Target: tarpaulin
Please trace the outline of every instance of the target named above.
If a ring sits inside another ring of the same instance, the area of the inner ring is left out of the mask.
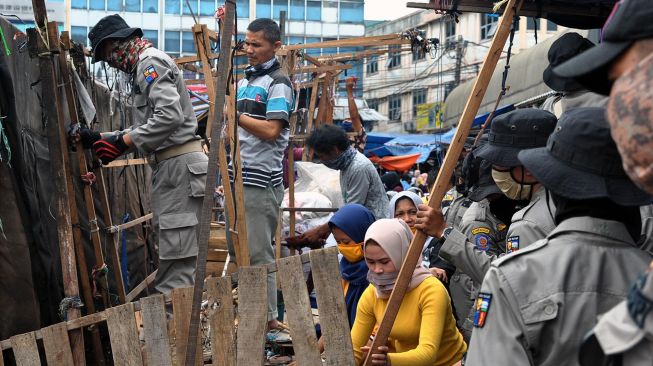
[[[381,158],[377,156],[373,156],[369,157],[370,161],[378,165],[384,169],[389,170],[403,172],[407,171],[416,164],[421,154],[417,153],[419,154],[414,154],[402,156],[388,156]]]

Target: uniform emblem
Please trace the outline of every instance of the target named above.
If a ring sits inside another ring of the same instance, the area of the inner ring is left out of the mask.
[[[478,297],[475,304],[475,312],[473,326],[477,328],[482,328],[484,325],[486,320],[490,305],[492,296],[491,294],[483,293],[479,293]]]
[[[497,226],[497,230],[500,231],[502,231],[506,229],[506,225],[502,223],[499,223]]]
[[[481,234],[488,234],[491,232],[489,228],[485,227],[477,227],[479,228],[472,229],[471,233],[474,235]]]
[[[475,239],[476,245],[476,249],[483,251],[487,251],[489,248],[490,238],[488,235],[484,234],[478,234]]]
[[[511,253],[516,251],[521,248],[520,247],[520,237],[518,236],[511,236],[513,237],[508,237],[506,241],[506,247],[507,253]]]
[[[143,71],[143,75],[147,83],[150,84],[155,80],[158,78],[158,74],[155,69],[153,65],[150,65],[146,67],[147,68]]]
[[[255,98],[256,103],[257,102],[260,102],[261,100],[261,95],[259,94],[257,94]]]

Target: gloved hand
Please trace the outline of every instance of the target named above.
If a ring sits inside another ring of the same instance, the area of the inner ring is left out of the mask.
[[[114,135],[97,141],[93,144],[93,148],[96,154],[101,161],[105,165],[109,163],[125,152],[129,148],[124,141],[122,135]]]
[[[88,128],[80,128],[78,135],[81,140],[83,148],[88,149],[93,147],[94,143],[102,139],[101,134]],[[71,136],[73,143],[77,142],[74,136]]]

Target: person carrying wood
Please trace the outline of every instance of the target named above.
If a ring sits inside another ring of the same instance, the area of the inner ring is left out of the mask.
[[[237,89],[237,118],[243,179],[247,234],[251,265],[256,266],[275,262],[275,257],[272,241],[276,228],[279,209],[284,195],[282,160],[289,141],[289,120],[293,96],[290,79],[281,69],[274,53],[281,47],[280,28],[272,19],[260,18],[249,24],[246,33],[244,49],[250,65],[245,69],[245,76],[239,83]],[[268,302],[268,327],[272,330],[279,328],[278,322],[276,274],[270,272],[267,276]],[[229,174],[233,174],[232,165]]]
[[[159,266],[155,281],[155,289],[162,293],[168,293],[174,288],[193,286],[198,250],[198,233],[197,229],[204,193],[208,158],[201,148],[200,137],[196,135],[197,123],[181,71],[167,54],[155,48],[144,38],[141,28],[131,28],[118,14],[103,17],[89,32],[93,55],[92,62],[104,61],[112,67],[129,75],[133,84],[130,99],[133,125],[125,130],[102,133],[83,128],[78,135],[84,147],[93,149],[104,165],[124,154],[136,150],[147,155],[152,169],[151,205],[153,214],[153,223],[159,239]]]

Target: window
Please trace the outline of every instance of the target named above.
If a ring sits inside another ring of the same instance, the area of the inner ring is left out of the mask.
[[[110,11],[117,11],[121,12],[122,10],[123,1],[121,0],[107,0],[107,10]]]
[[[165,52],[178,54],[180,51],[180,31],[165,31]]]
[[[388,97],[388,116],[391,121],[401,121],[401,95],[393,95]]]
[[[397,50],[401,48],[401,46],[399,45],[390,45],[389,48],[391,51],[388,55],[388,63],[387,68],[390,69],[395,68],[401,66],[401,53],[397,51],[392,52],[393,49]]]
[[[237,16],[240,18],[249,18],[249,1],[251,0],[237,0],[236,4],[236,8]]]
[[[324,55],[328,55],[337,53],[337,47],[334,47],[330,48],[323,48],[322,50],[322,54]],[[323,38],[323,42],[332,41],[334,41],[338,39],[336,38]]]
[[[168,14],[180,14],[180,0],[165,0],[165,13]]]
[[[158,0],[143,0],[143,12],[146,13],[158,13]]]
[[[86,0],[72,0],[71,3],[71,7],[74,9],[85,9],[87,8],[87,4]]]
[[[368,108],[373,109],[378,111],[378,100],[376,99],[370,99],[366,101],[368,106]]]
[[[366,69],[367,74],[370,75],[374,74],[378,72],[378,55],[374,55],[367,58],[367,62]]]
[[[293,20],[304,20],[305,7],[305,3],[304,0],[290,0],[290,11],[288,19]]]
[[[364,3],[360,2],[347,2],[341,1],[340,6],[340,23],[362,23],[364,16]]]
[[[496,27],[498,23],[498,16],[493,14],[481,14],[481,40],[487,40],[491,38],[494,34]]]
[[[314,1],[308,0],[307,3],[307,12],[306,16],[307,20],[318,21],[322,20],[321,19],[321,1]]]
[[[416,62],[425,59],[425,53],[423,49],[419,46],[412,49],[412,58],[413,62]]]
[[[280,20],[280,15],[281,11],[286,11],[286,16],[288,16],[288,0],[274,0],[273,7],[273,19]]]
[[[455,21],[451,19],[447,19],[444,23],[445,31],[445,41],[448,43],[457,41],[456,40],[456,23]]]
[[[413,117],[417,117],[417,106],[426,103],[427,91],[427,89],[422,89],[418,90],[414,90],[412,93],[413,109]]]
[[[547,31],[552,31],[554,32],[558,30],[558,25],[555,23],[549,20],[547,20]]]
[[[256,3],[256,17],[259,18],[270,18],[271,16],[271,0],[257,0]]]
[[[190,0],[187,2],[186,0],[182,0],[182,5],[181,3],[182,9],[182,13],[185,15],[189,15],[191,14],[189,6],[192,7],[193,14],[197,15],[198,13],[198,0]]]
[[[87,45],[87,27],[83,26],[71,26],[71,39],[74,41],[83,45]]]
[[[205,16],[213,16],[216,10],[215,0],[200,0],[200,15]]]
[[[150,30],[144,29],[143,32],[144,36],[142,37],[150,41],[153,45],[153,46],[158,48],[158,31],[156,30]]]
[[[315,56],[320,56],[321,54],[321,49],[319,48],[310,48],[305,50],[308,55]],[[318,43],[322,40],[318,37],[306,37],[306,44],[313,43]]]
[[[537,18],[527,18],[526,23],[527,21],[527,30],[535,30],[539,28],[538,25]]]
[[[103,0],[89,0],[89,9],[94,10],[105,10],[105,1]]]
[[[296,44],[303,44],[304,42],[304,38],[302,37],[300,37],[290,36],[287,44],[291,45]]]
[[[196,51],[195,44],[193,36],[193,32],[182,32],[182,52],[185,54],[194,54],[198,53]]]
[[[140,12],[141,10],[141,4],[140,0],[125,0],[125,11],[132,12]]]
[[[323,1],[323,9],[322,16],[321,20],[325,22],[336,23],[338,22],[338,2],[334,1]]]

